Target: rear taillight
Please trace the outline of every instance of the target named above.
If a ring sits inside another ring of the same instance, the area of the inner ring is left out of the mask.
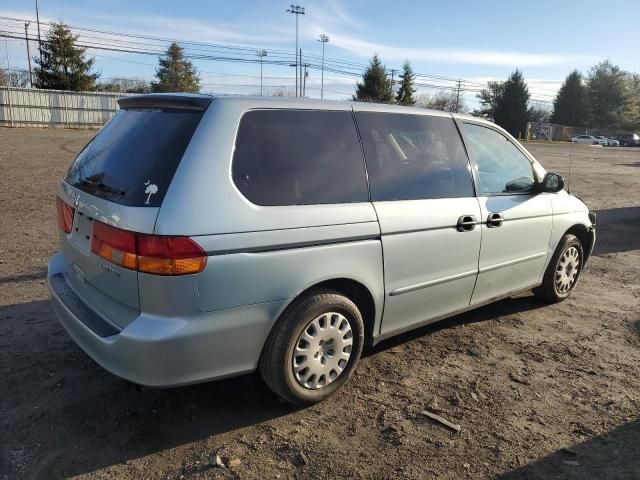
[[[110,262],[125,268],[137,270],[142,272],[160,275],[180,275],[198,273],[202,271],[206,265],[207,256],[205,251],[191,239],[187,237],[149,235],[136,233],[119,229],[94,220],[91,247],[91,251]]]
[[[143,272],[168,275],[177,275],[201,272],[206,264],[206,254],[201,247],[188,237],[157,236],[151,235],[137,235],[138,270]]]
[[[68,205],[59,198],[56,198],[57,217],[58,225],[59,229],[67,234],[71,233],[72,229],[75,210],[74,208]]]
[[[113,227],[98,221],[94,221],[93,225],[91,245],[91,251],[101,257],[119,266],[130,269],[137,269],[136,241],[136,237],[134,233]]]

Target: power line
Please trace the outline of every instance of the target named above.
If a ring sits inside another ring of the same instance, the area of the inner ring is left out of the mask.
[[[179,42],[185,51],[185,57],[194,60],[253,64],[258,62],[274,66],[291,66],[291,52],[277,49],[262,50],[268,53],[268,60],[262,57],[256,58],[255,47],[219,44],[207,42],[183,40],[126,32],[120,32],[67,25],[71,30],[80,36],[77,45],[94,51],[121,53],[149,56],[163,56],[166,52],[167,43]],[[361,78],[362,70],[368,66],[358,62],[307,53],[306,58],[309,69],[320,70],[322,78],[326,72],[354,78]],[[486,88],[486,84],[475,81],[432,74],[416,73],[418,87],[460,92],[477,93]],[[22,22],[30,21],[30,19],[0,16],[0,24],[7,28],[2,28],[6,33],[0,32],[1,38],[25,41],[26,36],[21,33]],[[550,103],[555,95],[539,93],[532,95],[532,101]],[[152,63],[106,56],[94,52],[96,56],[138,64],[152,66]],[[39,22],[46,34],[53,25],[49,22]],[[300,9],[304,15],[303,7],[292,5],[292,9]],[[397,70],[387,69],[388,74]],[[200,71],[204,73],[219,74],[214,72]],[[298,63],[298,53],[294,57]],[[238,76],[250,76],[237,73]],[[47,39],[40,42],[47,43]]]

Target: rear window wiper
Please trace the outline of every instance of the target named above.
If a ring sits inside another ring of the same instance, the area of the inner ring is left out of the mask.
[[[115,188],[105,184],[104,182],[90,179],[91,178],[81,178],[80,181],[81,185],[87,186],[109,193],[120,195],[122,196],[126,194],[126,191]]]

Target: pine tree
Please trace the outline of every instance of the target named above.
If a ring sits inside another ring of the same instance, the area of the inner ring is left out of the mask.
[[[553,113],[551,117],[551,122],[562,125],[583,127],[588,125],[589,108],[588,93],[582,75],[579,71],[575,70],[566,77],[554,100]]]
[[[400,77],[400,85],[395,100],[396,104],[407,106],[411,106],[415,105],[416,101],[413,94],[417,91],[413,87],[415,79],[415,76],[410,63],[407,59],[402,66],[403,71]]]
[[[381,62],[378,55],[375,54],[369,64],[363,75],[362,83],[357,84],[356,94],[352,98],[357,101],[383,103],[392,103],[393,97],[390,79],[387,77],[384,66]]]
[[[509,132],[512,136],[524,135],[529,116],[528,104],[530,96],[526,83],[521,72],[517,70],[512,73],[504,84],[501,95],[496,98],[496,105],[494,117],[495,122]]]
[[[94,90],[97,78],[99,77],[99,73],[90,73],[95,60],[94,58],[85,59],[86,48],[76,47],[78,35],[73,35],[69,27],[62,23],[53,23],[45,41],[43,41],[41,49],[42,61],[38,55],[34,57],[35,65],[35,83],[38,88],[47,89],[82,91]]]
[[[199,92],[200,88],[200,80],[196,69],[190,61],[184,58],[184,50],[175,42],[170,45],[167,51],[165,57],[159,60],[159,66],[156,72],[157,82],[152,82],[152,90],[155,92]]]
[[[478,98],[480,105],[480,109],[476,109],[471,113],[475,116],[486,118],[493,120],[494,118],[497,101],[502,95],[504,88],[504,82],[498,81],[489,81],[486,88],[482,89],[476,96]]]
[[[617,66],[612,64],[608,59],[590,68],[587,84],[591,114],[591,125],[595,127],[610,127],[624,124],[631,105],[631,99],[629,95],[628,80],[627,74]]]

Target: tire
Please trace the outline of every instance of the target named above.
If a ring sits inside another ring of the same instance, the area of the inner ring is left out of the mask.
[[[294,301],[284,312],[274,326],[268,337],[259,361],[259,370],[264,381],[276,395],[289,402],[298,405],[310,405],[320,402],[338,390],[351,376],[360,357],[364,343],[364,326],[361,313],[355,304],[347,297],[337,292],[326,289],[318,289]],[[294,352],[300,353],[294,359]]]
[[[628,142],[623,142],[622,145],[623,147],[627,147],[629,146]]]
[[[584,261],[583,247],[579,239],[575,236],[571,234],[566,234],[561,240],[544,274],[542,285],[534,289],[534,293],[538,298],[551,303],[556,303],[568,298],[578,282],[582,269]]]

